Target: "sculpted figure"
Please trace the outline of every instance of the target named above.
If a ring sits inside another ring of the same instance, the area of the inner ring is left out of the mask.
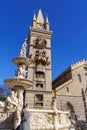
[[[30,63],[34,63],[34,58],[35,58],[33,53],[32,55],[31,53],[30,58]]]
[[[27,70],[26,72],[25,67],[24,65],[19,65],[18,71],[16,72],[16,76],[20,78],[25,78],[27,74]]]
[[[15,112],[14,115],[14,127],[13,125],[14,129],[14,130],[18,129],[17,128],[21,123],[21,113],[22,109],[21,111],[20,107],[17,107]]]
[[[22,89],[18,89],[17,91],[18,97],[18,103],[21,109],[23,108],[23,90]]]
[[[16,130],[19,125],[20,125],[21,121],[21,114],[23,107],[23,90],[21,89],[16,89],[17,96],[18,100],[18,106],[16,108],[14,119],[14,130]]]
[[[60,116],[60,123],[65,126],[69,126],[69,128],[71,124],[69,118],[69,114],[61,113]]]
[[[6,101],[6,105],[5,106],[7,110],[10,110],[14,108],[16,109],[17,106],[18,108],[18,101],[16,93],[13,92],[15,91],[11,91],[10,95],[7,97]]]
[[[26,57],[26,51],[27,39],[25,39],[20,52],[20,56],[22,57]]]
[[[50,60],[48,56],[46,59],[47,65],[51,64],[50,63]]]
[[[56,103],[56,99],[54,97],[53,102],[53,109],[56,114],[57,112],[57,108]]]
[[[38,37],[38,44],[42,44],[44,41],[44,39],[40,37]]]
[[[6,111],[11,110],[15,111],[14,118],[14,130],[16,130],[19,125],[20,125],[21,121],[21,114],[23,107],[23,90],[19,88],[18,87],[15,91],[11,91],[10,95],[8,96],[5,102],[0,102],[0,107],[5,108]]]
[[[5,108],[8,110],[11,109],[16,108],[18,106],[18,102],[17,95],[13,92],[15,91],[11,91],[9,96],[6,98],[5,102],[0,101],[0,107]]]

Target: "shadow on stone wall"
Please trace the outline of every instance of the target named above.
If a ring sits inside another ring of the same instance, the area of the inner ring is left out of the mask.
[[[13,130],[13,121],[14,113],[6,112],[0,112],[0,130]]]

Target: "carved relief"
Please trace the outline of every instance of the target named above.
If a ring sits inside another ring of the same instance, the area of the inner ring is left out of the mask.
[[[31,130],[34,129],[46,129],[61,130],[59,129],[64,130],[68,130],[71,124],[69,119],[69,115],[66,113],[62,111],[57,111],[57,113],[51,112],[53,113],[45,112],[30,112],[29,116],[30,128]]]
[[[36,128],[35,129],[41,128],[39,129],[53,128],[53,119],[52,114],[43,113],[39,113],[35,112],[36,113],[30,113],[30,119],[29,117],[30,123],[30,128],[32,129]]]

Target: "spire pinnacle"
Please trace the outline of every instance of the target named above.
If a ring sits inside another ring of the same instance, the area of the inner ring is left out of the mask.
[[[34,12],[33,20],[36,20],[36,14]]]
[[[49,23],[48,16],[46,16],[46,23],[50,24]]]
[[[40,23],[44,24],[44,18],[40,7],[38,13],[37,18],[37,22]]]

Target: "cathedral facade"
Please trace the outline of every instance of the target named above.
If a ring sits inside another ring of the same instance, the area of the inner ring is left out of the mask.
[[[74,64],[69,67],[63,72],[54,80],[52,84],[53,84],[53,90],[54,90],[57,101],[57,105],[58,109],[63,110],[69,110],[71,114],[71,118],[75,120],[77,119],[87,121],[87,61],[85,61],[84,59],[80,61],[75,64]]]

